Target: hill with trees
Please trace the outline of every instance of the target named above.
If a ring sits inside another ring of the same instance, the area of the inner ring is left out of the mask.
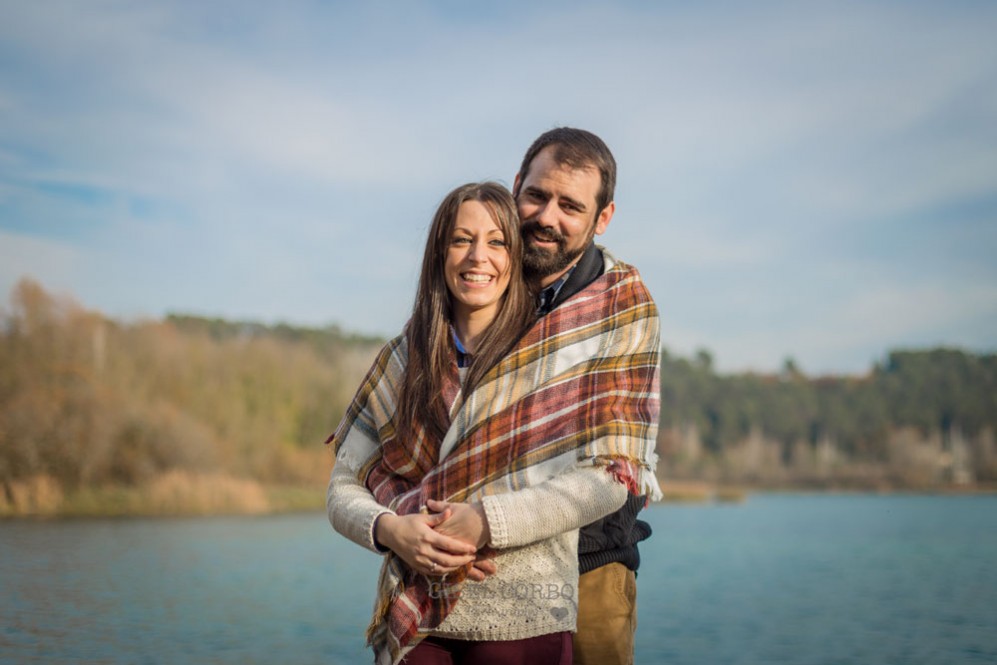
[[[21,280],[11,295],[9,308],[0,312],[0,515],[45,514],[151,514],[253,512],[321,506],[332,458],[322,442],[332,432],[383,340],[345,332],[338,327],[310,328],[175,315],[159,320],[119,322],[49,292],[31,280]],[[894,351],[864,376],[806,377],[789,360],[780,374],[717,374],[706,351],[689,360],[663,353],[661,430],[658,445],[663,483],[679,480],[756,487],[911,489],[988,488],[997,484],[997,357],[952,349]]]
[[[661,378],[662,410],[659,448],[669,476],[760,486],[884,489],[929,489],[992,486],[997,482],[997,449],[994,438],[997,427],[997,354],[979,355],[956,349],[892,351],[865,376],[805,377],[790,359],[779,374],[765,375],[748,373],[723,376],[714,372],[709,354],[703,350],[692,361],[663,354]]]
[[[15,289],[0,334],[0,513],[48,512],[115,513],[258,511],[319,503],[332,461],[323,443],[336,425],[382,340],[343,333],[338,328],[310,329],[225,321],[187,316],[171,316],[162,321],[115,322],[66,298],[54,297],[36,283],[24,279]]]

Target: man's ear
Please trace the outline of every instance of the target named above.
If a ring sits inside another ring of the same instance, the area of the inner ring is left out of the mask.
[[[615,211],[615,202],[610,201],[603,209],[600,213],[595,225],[595,234],[600,235],[604,233],[610,222]]]
[[[514,182],[512,190],[512,194],[514,198],[518,197],[521,181],[518,172],[514,179]]]

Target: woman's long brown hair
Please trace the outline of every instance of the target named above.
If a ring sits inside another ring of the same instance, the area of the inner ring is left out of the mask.
[[[504,236],[509,255],[509,283],[494,320],[477,342],[475,351],[464,382],[463,392],[468,395],[492,366],[504,357],[534,320],[536,309],[535,297],[523,277],[521,269],[523,249],[517,207],[509,191],[503,186],[493,182],[463,184],[448,194],[437,209],[428,236],[412,316],[408,325],[408,361],[400,394],[395,426],[400,436],[415,436],[422,425],[430,441],[441,442],[449,425],[449,416],[443,393],[444,383],[454,370],[455,350],[451,330],[453,312],[452,297],[445,281],[444,265],[460,206],[467,201],[477,201],[485,205]]]

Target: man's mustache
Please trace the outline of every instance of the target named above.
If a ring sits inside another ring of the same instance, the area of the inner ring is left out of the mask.
[[[522,222],[521,229],[521,234],[524,238],[535,237],[544,241],[555,242],[563,246],[565,242],[565,237],[554,228],[541,226],[539,222],[535,220]]]

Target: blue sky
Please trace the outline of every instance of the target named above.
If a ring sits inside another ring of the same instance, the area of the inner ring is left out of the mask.
[[[588,128],[606,139],[620,165],[616,215],[601,241],[642,272],[661,310],[664,345],[682,355],[707,347],[721,370],[776,370],[789,355],[808,373],[861,372],[891,349],[945,344],[980,351],[997,350],[997,6],[987,2],[803,3],[510,2],[484,9],[462,2],[289,3],[0,1],[0,291],[7,293],[22,275],[112,316],[129,320],[175,312],[344,328],[389,336],[398,331],[409,314],[426,228],[437,203],[450,188],[470,180],[497,179],[510,186],[525,148],[540,133],[559,124]]]

